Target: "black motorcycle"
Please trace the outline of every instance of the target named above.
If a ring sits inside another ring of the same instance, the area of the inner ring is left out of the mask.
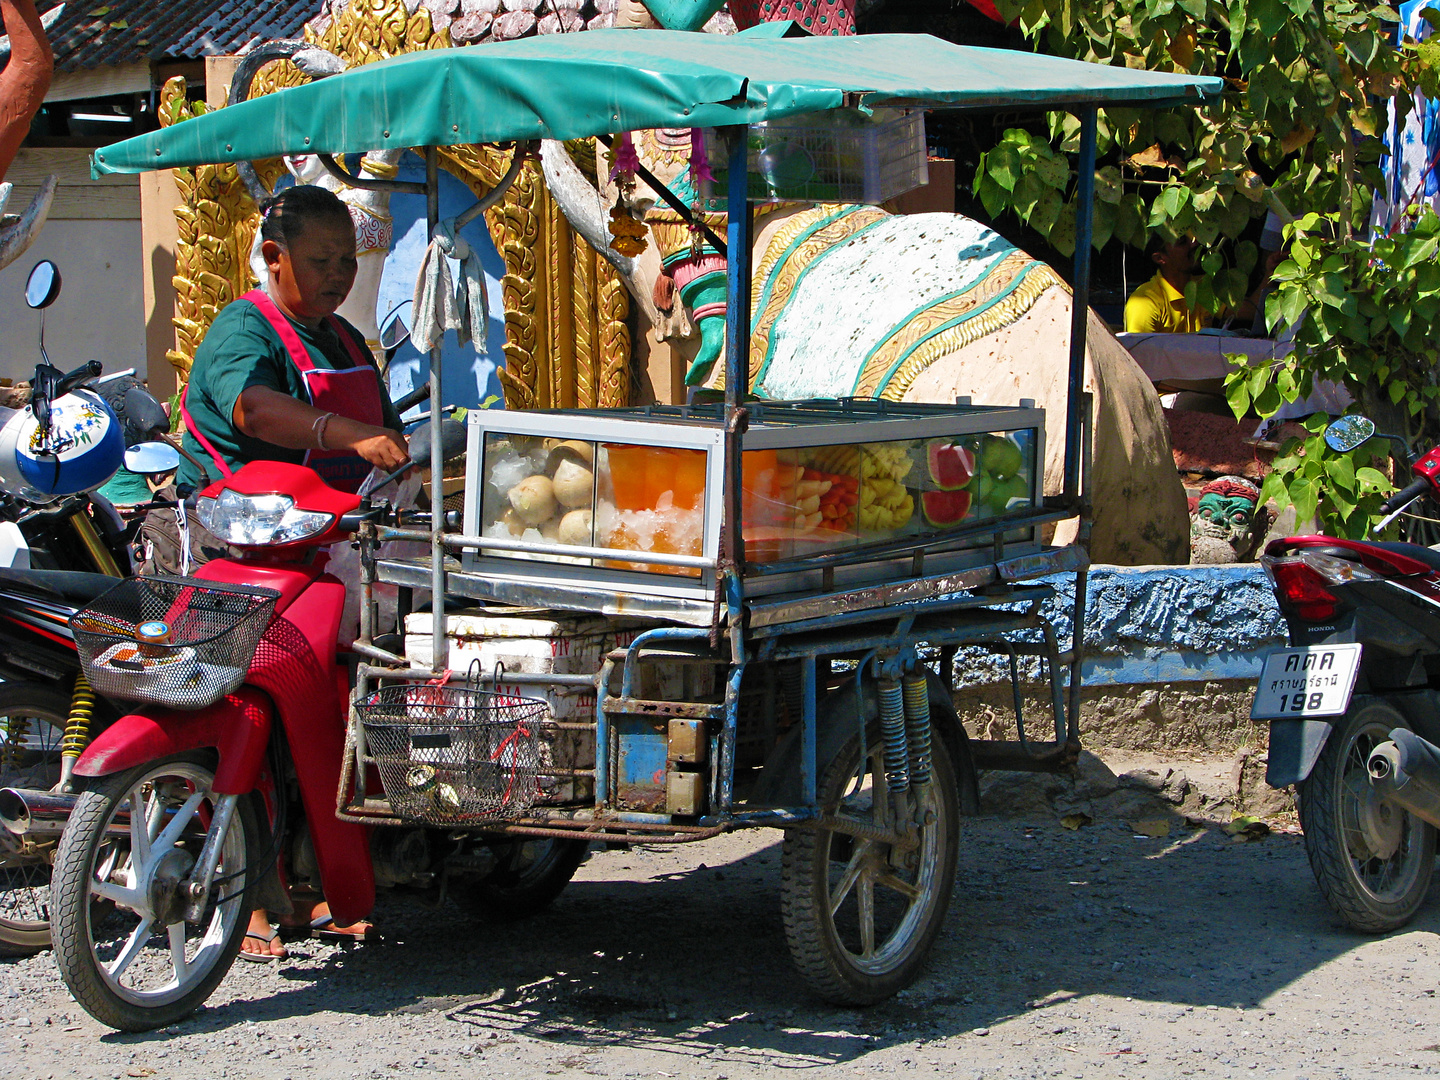
[[[1267,657],[1252,706],[1252,716],[1271,725],[1267,782],[1276,787],[1294,786],[1311,869],[1329,905],[1353,928],[1371,933],[1390,930],[1408,923],[1425,898],[1434,866],[1440,811],[1440,691],[1440,551],[1410,543],[1348,540],[1312,534],[1273,540],[1260,561],[1271,579],[1292,645]],[[1326,443],[1337,452],[1351,452],[1373,437],[1399,444],[1397,458],[1417,479],[1387,500],[1378,533],[1422,495],[1440,495],[1440,447],[1411,465],[1403,439],[1377,434],[1374,424],[1363,416],[1345,416],[1326,429]]]

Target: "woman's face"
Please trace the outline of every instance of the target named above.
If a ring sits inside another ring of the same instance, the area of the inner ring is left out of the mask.
[[[347,222],[319,220],[308,222],[298,236],[291,241],[288,252],[272,241],[262,243],[262,256],[270,273],[274,298],[292,317],[305,324],[317,325],[325,317],[335,312],[347,296],[354,282],[358,267],[353,227]]]

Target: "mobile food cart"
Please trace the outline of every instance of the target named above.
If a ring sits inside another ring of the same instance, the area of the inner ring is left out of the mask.
[[[728,146],[727,320],[723,403],[556,412],[474,411],[469,415],[465,505],[457,526],[436,481],[425,531],[384,520],[361,527],[364,579],[347,767],[336,812],[349,821],[524,839],[533,854],[514,884],[515,902],[542,901],[565,884],[589,842],[685,843],[752,826],[784,829],[782,900],[789,943],[802,976],[828,1000],[876,1002],[910,983],[923,963],[949,904],[963,813],[976,810],[976,769],[1063,769],[1076,759],[1086,557],[1081,545],[1045,547],[1044,527],[1086,514],[1087,401],[1083,386],[1097,108],[1194,104],[1218,93],[1220,82],[951,45],[924,35],[789,39],[773,25],[731,37],[656,31],[598,31],[407,55],[230,107],[95,153],[96,172],[121,172],[316,153],[344,182],[425,196],[432,236],[439,222],[437,145],[513,144],[517,167],[531,140],[591,138],[650,128],[713,128]],[[1031,405],[907,404],[876,400],[755,401],[746,398],[756,126],[843,108],[856,116],[878,109],[1072,109],[1082,121],[1063,490],[1043,494],[1045,414]],[[1036,656],[1052,690],[1054,738],[1029,735],[1021,717],[1016,743],[968,739],[952,707],[951,674],[957,649],[973,645],[1008,656],[1020,706],[1016,657]],[[374,583],[400,586],[403,617],[411,590],[426,588],[470,610],[407,615],[428,625],[405,649],[375,634]],[[334,155],[408,146],[425,155],[424,184],[357,178],[335,164]],[[1040,606],[1053,590],[1035,579],[1062,571],[1076,575],[1073,641],[1064,649]],[[494,642],[516,624],[568,663],[490,665]],[[377,544],[423,540],[426,558],[383,558]],[[430,400],[445,403],[438,349],[430,354]],[[514,705],[525,717],[497,730],[494,715]],[[1006,497],[976,499],[981,474]],[[441,424],[433,424],[431,461],[443,460]]]

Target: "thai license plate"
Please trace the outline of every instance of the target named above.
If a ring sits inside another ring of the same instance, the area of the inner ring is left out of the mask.
[[[1266,659],[1252,704],[1252,719],[1304,718],[1342,715],[1347,709],[1358,669],[1362,647],[1358,642],[1287,649],[1274,652]]]

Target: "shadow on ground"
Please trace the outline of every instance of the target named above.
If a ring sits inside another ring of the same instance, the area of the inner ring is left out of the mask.
[[[583,1051],[621,1045],[692,1058],[802,1069],[842,1062],[888,1044],[945,1038],[1041,1008],[1063,1012],[1072,999],[1101,994],[1187,1006],[1252,1007],[1365,940],[1341,928],[1316,892],[1298,835],[1276,834],[1241,844],[1215,829],[1179,828],[1167,838],[1137,838],[1124,823],[1111,821],[1076,830],[987,817],[966,823],[952,908],[925,975],[895,999],[865,1011],[827,1006],[809,993],[792,969],[778,911],[779,845],[770,834],[727,837],[681,850],[597,852],[552,908],[523,923],[484,926],[470,921],[452,904],[435,910],[404,899],[386,899],[376,917],[390,940],[267,972],[234,971],[211,1008],[181,1026],[186,1031],[321,1012],[433,1016],[436,1033],[493,1046],[522,1035]],[[1440,932],[1440,906],[1431,903],[1407,931]],[[106,1038],[133,1043],[167,1037],[164,1033]]]

